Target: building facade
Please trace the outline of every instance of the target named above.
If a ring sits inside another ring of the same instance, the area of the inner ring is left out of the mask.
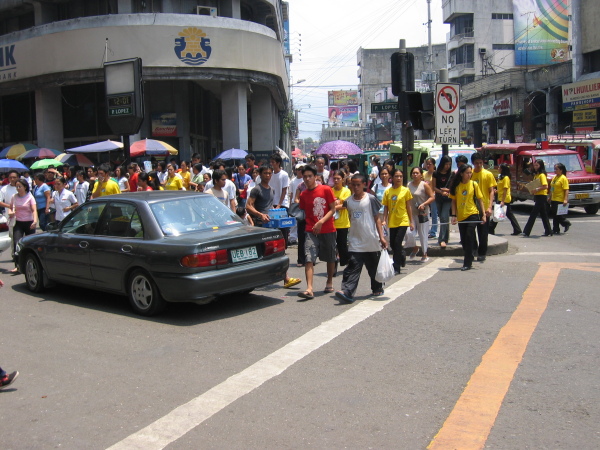
[[[196,0],[83,0],[37,1],[11,0],[0,2],[0,139],[3,147],[16,142],[32,142],[45,147],[64,149],[106,139],[118,139],[107,125],[103,63],[141,57],[143,68],[145,117],[138,135],[132,136],[131,141],[148,137],[163,140],[179,149],[181,159],[188,159],[194,151],[209,159],[223,149],[238,148],[258,152],[271,151],[282,144],[282,122],[288,103],[289,85],[284,46],[288,4],[279,0],[203,0],[200,7]]]

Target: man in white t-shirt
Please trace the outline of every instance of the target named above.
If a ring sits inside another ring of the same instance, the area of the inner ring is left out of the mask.
[[[289,204],[291,205],[294,201],[294,200],[298,186],[303,182],[302,171],[304,164],[299,162],[295,167],[296,177],[292,178],[288,191],[289,191]],[[290,228],[289,239],[289,244],[292,245],[298,242],[299,235],[298,234],[298,224]]]
[[[317,157],[315,161],[315,163],[317,170],[317,175],[321,175],[323,179],[323,184],[328,184],[330,173],[325,167],[325,158],[321,157]]]
[[[383,296],[383,284],[375,280],[378,265],[382,249],[387,249],[387,243],[384,236],[379,212],[381,204],[375,196],[366,192],[366,177],[361,174],[356,174],[351,177],[350,186],[353,195],[344,201],[343,206],[347,209],[351,224],[348,235],[349,264],[344,268],[341,290],[336,292],[336,297],[345,303],[353,303],[363,266],[365,265],[371,280],[372,296]],[[387,251],[384,256],[388,258]]]
[[[281,156],[275,152],[270,158],[270,162],[273,168],[273,174],[269,183],[270,187],[274,190],[275,194],[274,201],[274,208],[288,208],[290,203],[289,202],[288,191],[290,182],[289,179],[289,175],[282,168],[283,161]]]

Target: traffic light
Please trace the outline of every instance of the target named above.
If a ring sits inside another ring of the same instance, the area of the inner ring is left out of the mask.
[[[414,64],[414,55],[411,53],[406,53],[394,52],[391,57],[391,67],[392,89],[392,95],[399,96],[401,92],[410,91],[415,91]]]
[[[415,130],[431,130],[435,128],[434,105],[434,96],[433,92],[428,92],[422,93],[421,92],[401,92],[399,95],[399,117],[402,122],[410,121]]]

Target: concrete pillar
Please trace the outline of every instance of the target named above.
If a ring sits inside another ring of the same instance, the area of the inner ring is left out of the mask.
[[[261,86],[253,86],[253,92],[251,97],[252,151],[270,151],[274,150],[279,141],[279,116],[278,111],[272,99],[270,91],[266,88]]]
[[[241,0],[224,0],[219,3],[218,15],[224,17],[228,17],[236,19],[241,19]]]
[[[554,135],[558,134],[558,127],[559,117],[558,104],[551,88],[548,88],[546,94],[546,110],[547,114],[546,127],[546,138],[550,135]]]
[[[247,105],[247,90],[246,83],[222,83],[222,117],[223,139],[223,149],[237,148],[247,150],[249,149],[248,134]]]
[[[133,13],[133,9],[132,0],[118,0],[118,13],[121,14],[129,14]]]
[[[60,150],[64,150],[64,141],[62,111],[62,99],[60,87],[52,87],[50,88],[39,89],[35,91],[36,114],[37,136],[38,146],[43,147]]]

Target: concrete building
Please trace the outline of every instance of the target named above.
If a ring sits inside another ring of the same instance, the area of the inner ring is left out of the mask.
[[[131,137],[131,141],[146,137],[163,140],[179,149],[181,159],[189,159],[192,152],[199,152],[209,159],[223,149],[240,148],[256,152],[269,152],[283,143],[281,122],[288,104],[289,85],[284,46],[288,3],[278,0],[93,0],[0,1],[0,141],[3,147],[16,142],[32,142],[45,147],[62,149],[107,139],[117,139],[106,123],[103,62],[138,57],[142,60],[145,97],[145,118],[139,134]],[[174,126],[160,127],[166,116]]]
[[[358,92],[360,104],[359,113],[360,122],[362,129],[363,147],[376,147],[379,143],[391,140],[400,140],[401,132],[400,125],[395,123],[395,113],[371,114],[371,104],[398,100],[391,92],[391,55],[399,48],[377,49],[366,49],[360,48],[357,53],[358,75]],[[435,88],[436,75],[438,70],[446,67],[446,44],[434,44],[432,48],[432,56],[430,65],[428,56],[429,50],[427,46],[408,48],[406,50],[414,55],[414,72],[416,89],[422,91],[431,90]],[[433,76],[427,75],[433,72]]]

